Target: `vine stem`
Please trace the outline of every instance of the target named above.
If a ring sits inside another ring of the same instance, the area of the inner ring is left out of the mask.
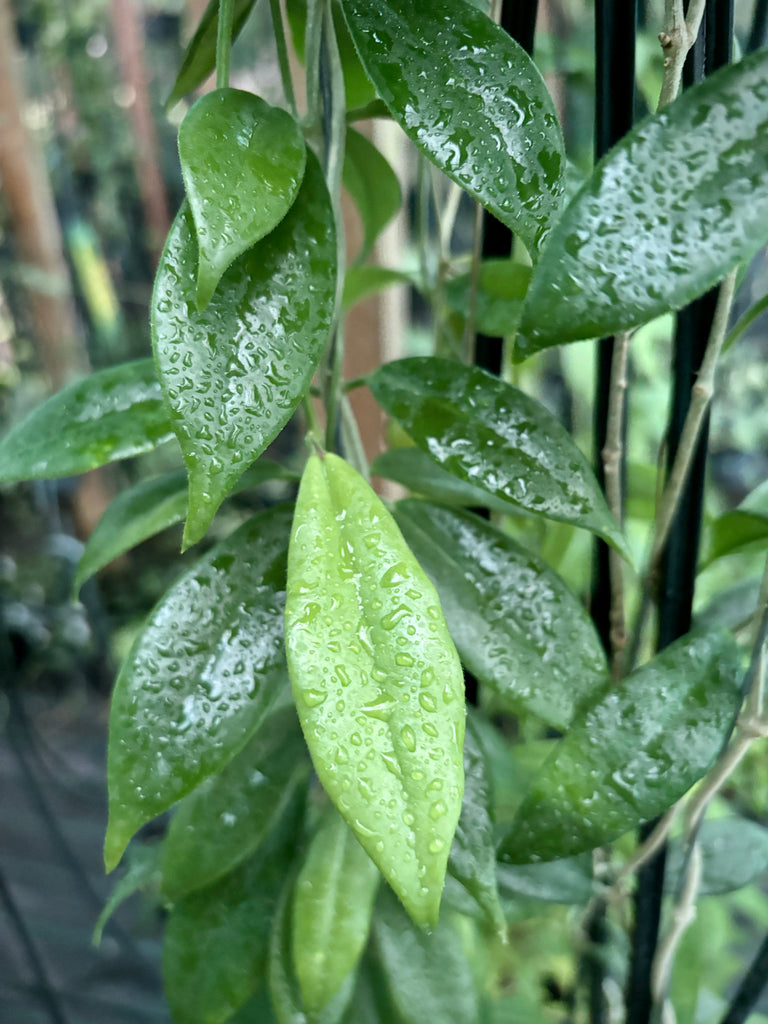
[[[627,386],[627,370],[630,336],[627,331],[618,335],[614,339],[609,388],[609,397],[606,424],[606,442],[602,452],[606,499],[616,521],[621,525],[623,520],[622,470],[624,451],[624,414]],[[621,677],[623,669],[623,653],[626,641],[624,569],[621,557],[612,547],[609,552],[610,605],[609,617],[612,677],[617,680]]]
[[[296,118],[298,111],[290,66],[281,4],[280,0],[270,0],[270,9],[279,67],[285,100],[291,114]]]
[[[234,0],[219,0],[216,51],[216,84],[218,89],[225,88],[229,85],[230,65],[230,56],[233,22]]]
[[[688,54],[696,41],[706,7],[706,0],[691,0],[687,14],[684,12],[683,0],[665,0],[665,28],[658,36],[664,55],[664,72],[658,107],[658,111],[676,98],[680,90],[684,65]]]

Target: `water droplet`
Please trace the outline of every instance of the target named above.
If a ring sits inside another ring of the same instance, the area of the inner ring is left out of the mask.
[[[414,752],[416,749],[416,739],[414,731],[410,726],[406,725],[401,730],[401,738],[403,743],[409,751]]]

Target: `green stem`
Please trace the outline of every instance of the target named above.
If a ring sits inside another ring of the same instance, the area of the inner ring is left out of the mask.
[[[270,7],[276,48],[284,95],[290,112],[295,118],[297,115],[297,106],[291,73],[284,25],[280,0],[270,0]]]
[[[325,0],[309,0],[305,33],[305,58],[307,109],[307,121],[314,126],[320,119],[321,98],[320,93],[320,64],[321,42],[323,23],[323,9],[325,5]]]
[[[230,54],[233,25],[234,0],[219,0],[216,54],[216,84],[219,89],[227,87],[229,83],[230,65]]]

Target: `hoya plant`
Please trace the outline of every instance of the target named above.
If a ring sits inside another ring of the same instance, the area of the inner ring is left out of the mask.
[[[514,974],[527,942],[552,945],[533,954],[562,961],[572,1020],[742,1021],[754,1006],[766,952],[737,987],[733,1004],[676,956],[701,894],[739,890],[768,868],[768,832],[738,815],[707,817],[720,788],[767,729],[763,693],[768,584],[750,588],[745,607],[691,628],[691,604],[669,617],[670,592],[693,587],[700,502],[694,484],[717,359],[756,314],[754,309],[727,334],[738,275],[768,238],[768,51],[756,51],[731,64],[729,27],[716,4],[670,2],[658,27],[665,64],[657,112],[603,136],[601,160],[582,181],[569,160],[555,107],[533,58],[482,5],[460,0],[297,0],[270,3],[285,106],[229,86],[229,51],[255,0],[212,0],[188,49],[171,101],[182,100],[216,70],[216,88],[189,105],[178,138],[186,198],[170,231],[156,276],[151,315],[153,357],[100,371],[56,394],[8,433],[0,445],[0,477],[6,482],[77,474],[169,444],[179,448],[179,468],[120,493],[85,546],[76,586],[143,539],[184,520],[183,548],[203,547],[147,618],[115,681],[109,730],[106,870],[127,864],[103,919],[132,890],[154,887],[168,912],[162,970],[171,1013],[177,1024],[403,1024],[562,1020],[561,1011]],[[645,326],[686,307],[678,316],[679,364],[692,308],[699,333],[673,391],[676,411],[655,478],[654,508],[629,540],[624,528],[626,362],[630,344],[646,344]],[[344,313],[359,298],[406,278],[432,302],[436,352],[387,362],[362,379],[344,380]],[[437,221],[441,259],[417,273],[370,262],[376,238],[401,204],[398,179],[382,154],[352,123],[373,116],[395,121],[417,152],[426,207]],[[522,387],[526,359],[576,341],[603,338],[596,467],[553,413]],[[306,437],[295,500],[261,510],[212,546],[204,541],[219,510],[233,495],[271,479],[296,480],[295,469],[260,457],[290,422]],[[704,561],[768,542],[768,508],[763,488],[714,523]],[[367,465],[348,395],[352,387],[367,387],[393,424],[394,446]],[[506,233],[506,253],[454,251],[453,219],[462,194]],[[587,535],[597,544],[597,590],[609,593],[604,614],[595,598],[592,619],[563,559],[571,540]],[[603,37],[603,61],[634,45],[634,6],[602,3],[620,29]],[[363,219],[363,248],[349,259],[341,214],[343,185]],[[681,91],[684,64],[708,29],[708,74]],[[404,497],[387,503],[371,485],[371,476],[397,481]],[[143,826],[170,811],[163,841],[142,841]],[[302,65],[304,103],[299,111],[287,31]]]

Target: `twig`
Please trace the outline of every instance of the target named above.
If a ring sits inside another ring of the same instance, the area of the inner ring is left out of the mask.
[[[627,386],[627,369],[630,335],[626,332],[616,336],[613,343],[606,428],[606,441],[602,451],[605,493],[609,507],[618,524],[622,525],[623,515],[622,472],[624,449],[624,414]],[[609,615],[612,676],[615,680],[621,677],[623,665],[623,652],[626,642],[625,601],[623,559],[612,547],[609,554],[610,608]]]
[[[695,43],[706,7],[706,0],[691,0],[687,15],[684,12],[682,0],[665,0],[665,28],[658,36],[664,55],[664,72],[658,107],[659,111],[678,96],[681,84],[683,69],[688,53]]]

